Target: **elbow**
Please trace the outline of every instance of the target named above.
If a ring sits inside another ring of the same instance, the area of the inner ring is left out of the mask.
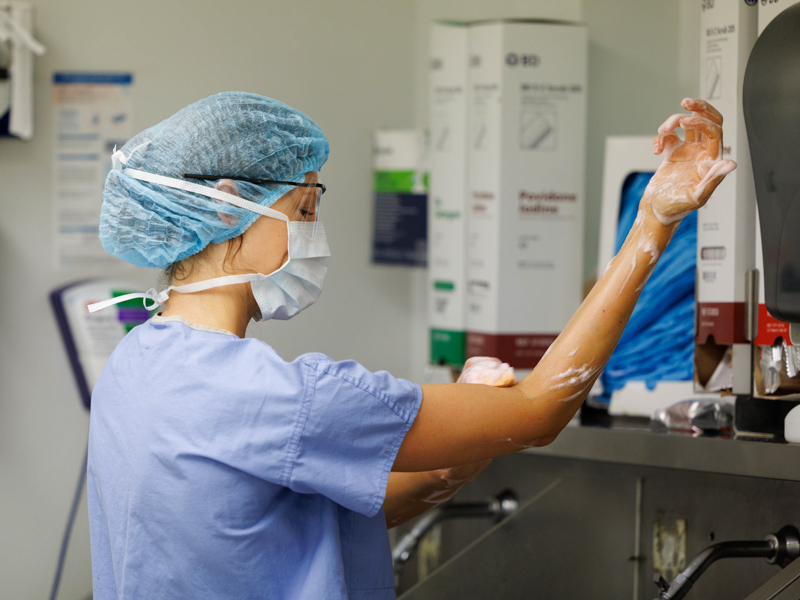
[[[531,447],[542,447],[546,446],[550,444],[556,440],[558,433],[554,434],[554,435],[537,439],[531,445]]]
[[[555,441],[558,436],[569,424],[575,413],[570,412],[566,415],[562,414],[550,414],[545,420],[543,429],[537,441],[537,446],[546,446]]]
[[[537,438],[531,441],[530,447],[542,447],[547,446],[554,442],[563,429],[563,426],[560,426],[560,423],[551,423],[545,430],[541,432]]]

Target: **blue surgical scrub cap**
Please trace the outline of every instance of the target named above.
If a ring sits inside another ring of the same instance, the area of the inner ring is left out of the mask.
[[[304,114],[278,101],[258,95],[240,92],[225,92],[204,99],[186,107],[167,119],[137,135],[120,149],[128,162],[110,171],[105,183],[99,231],[102,244],[107,252],[136,266],[162,268],[195,254],[211,243],[220,243],[243,233],[260,215],[206,196],[136,179],[124,172],[126,168],[182,179],[185,174],[217,175],[261,179],[303,182],[305,173],[320,170],[329,154],[328,141],[319,126]],[[269,207],[293,187],[286,185],[263,185],[227,180],[242,198]],[[192,183],[215,187],[219,182],[191,179]]]

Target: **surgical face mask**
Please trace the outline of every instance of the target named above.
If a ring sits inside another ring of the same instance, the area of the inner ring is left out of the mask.
[[[257,321],[272,319],[287,320],[314,303],[319,297],[330,259],[330,252],[323,224],[319,221],[292,221],[286,214],[219,190],[180,179],[166,177],[132,169],[124,169],[124,173],[137,179],[208,196],[286,223],[288,232],[288,260],[277,270],[269,274],[256,273],[226,276],[179,286],[172,286],[160,292],[152,288],[145,293],[128,294],[88,306],[89,311],[93,312],[127,300],[142,298],[146,309],[151,310],[165,303],[172,290],[182,293],[194,293],[218,287],[249,282],[259,310],[253,317]],[[294,196],[298,199],[290,203],[287,212],[300,218],[317,218],[320,198],[314,188],[301,188]]]

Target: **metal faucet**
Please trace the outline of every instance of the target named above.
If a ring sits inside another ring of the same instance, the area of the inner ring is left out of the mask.
[[[519,507],[519,502],[515,494],[509,489],[483,502],[447,502],[436,508],[431,510],[416,523],[413,527],[395,546],[392,551],[392,559],[396,573],[410,559],[422,538],[434,525],[445,520],[460,518],[490,518],[498,522],[514,513]]]
[[[660,594],[657,600],[679,600],[685,597],[693,585],[706,569],[714,562],[722,558],[745,557],[763,557],[770,563],[784,567],[800,556],[800,531],[792,526],[785,526],[776,533],[768,535],[763,541],[735,541],[723,542],[712,545],[701,551],[675,579],[669,583],[657,572],[652,579],[660,590]]]

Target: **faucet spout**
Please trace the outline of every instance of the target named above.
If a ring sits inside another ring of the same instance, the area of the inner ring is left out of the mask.
[[[515,494],[510,491],[505,491],[482,502],[448,502],[435,509],[433,509],[417,521],[413,527],[397,544],[392,551],[392,558],[396,570],[408,561],[422,538],[431,528],[441,521],[460,518],[490,518],[498,522],[514,513],[519,508],[519,503]]]
[[[785,526],[777,533],[768,535],[764,541],[735,541],[721,542],[710,546],[700,552],[678,576],[668,584],[660,574],[654,575],[654,582],[660,589],[658,600],[679,600],[685,597],[696,581],[711,564],[723,558],[763,557],[770,563],[785,566],[800,555],[800,531],[791,526]]]

